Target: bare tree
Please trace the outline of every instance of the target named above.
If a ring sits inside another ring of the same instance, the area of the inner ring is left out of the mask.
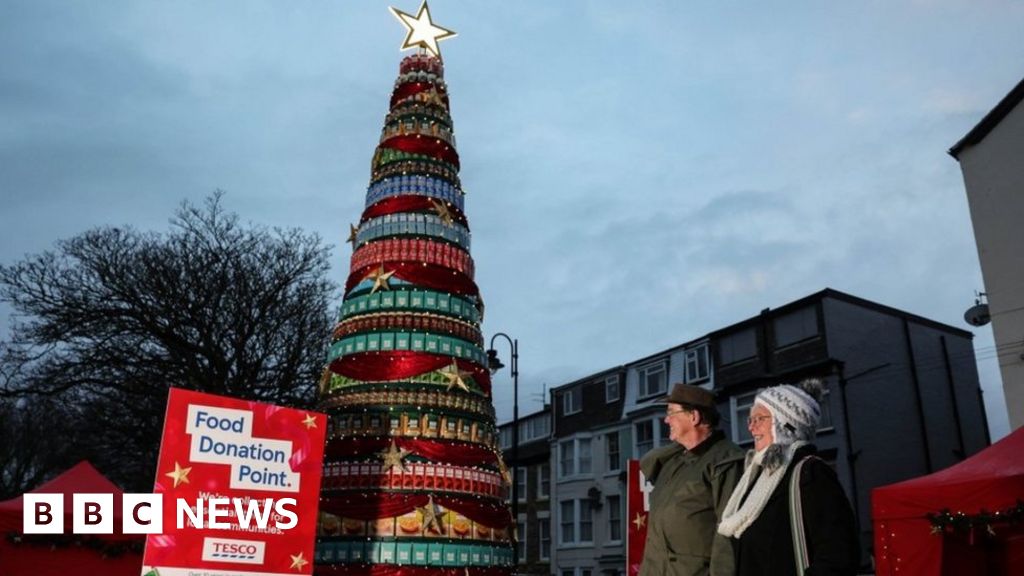
[[[172,386],[294,406],[312,405],[315,384],[322,368],[329,329],[328,304],[333,286],[326,278],[329,256],[319,237],[294,229],[282,230],[240,225],[237,215],[224,212],[218,191],[201,208],[185,202],[171,220],[171,229],[167,234],[145,233],[128,228],[99,228],[57,243],[56,250],[27,258],[11,266],[0,266],[0,299],[11,304],[17,316],[8,342],[0,347],[0,393],[30,402],[43,398],[60,400],[65,425],[52,427],[61,436],[51,439],[76,446],[75,454],[88,455],[99,468],[130,489],[151,487],[168,386]]]

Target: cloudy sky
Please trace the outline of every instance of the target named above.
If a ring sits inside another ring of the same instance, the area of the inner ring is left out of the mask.
[[[829,286],[962,328],[962,313],[983,286],[959,165],[945,152],[1024,76],[1024,3],[1007,1],[741,2],[474,1],[433,0],[434,21],[460,33],[443,45],[480,286],[487,303],[486,335],[502,330],[520,340],[523,411],[539,408],[540,390],[650,354]],[[348,263],[347,229],[362,210],[370,163],[399,63],[403,30],[380,1],[65,1],[5,0],[0,9],[0,261],[8,264],[91,227],[110,224],[162,231],[181,200],[199,202],[214,189],[227,190],[226,206],[252,222],[314,230],[335,247],[333,279],[342,283]],[[977,356],[995,438],[1007,428],[991,329],[975,329]],[[510,415],[507,372],[496,380],[499,417]],[[392,4],[413,13],[419,2],[402,0]],[[0,331],[10,321],[0,309]]]

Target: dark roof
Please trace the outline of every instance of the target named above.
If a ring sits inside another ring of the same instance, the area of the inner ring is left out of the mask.
[[[959,155],[966,147],[974,145],[982,141],[994,127],[1000,123],[1006,115],[1024,99],[1024,78],[989,112],[989,113],[960,140],[948,150],[949,154],[959,161]]]
[[[803,307],[813,302],[829,297],[894,316],[906,319],[917,324],[926,326],[970,339],[975,336],[969,331],[936,321],[830,288],[826,288],[820,291],[783,305],[777,308],[764,310],[761,315],[755,316],[717,330],[708,335],[712,337],[720,337],[725,334],[730,333],[748,326],[757,324],[765,313],[770,313],[775,316]]]
[[[602,377],[610,375],[613,373],[621,372],[625,368],[624,364],[599,371],[558,386],[549,389],[549,392],[553,393],[558,392],[577,385],[584,384]]]
[[[609,374],[620,371],[669,354],[673,352],[713,338],[717,338],[748,326],[757,324],[765,313],[782,314],[802,307],[826,297],[830,297],[911,321],[916,323],[970,339],[974,338],[973,333],[959,328],[855,296],[830,288],[825,289],[773,309],[767,308],[760,315],[754,316],[708,333],[702,336],[621,365],[605,369],[549,389],[552,394],[592,381]]]

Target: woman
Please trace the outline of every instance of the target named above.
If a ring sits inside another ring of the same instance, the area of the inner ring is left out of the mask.
[[[748,427],[754,440],[754,449],[747,454],[745,470],[727,504],[717,531],[733,539],[738,576],[855,575],[857,570],[859,550],[853,513],[845,494],[832,469],[822,460],[814,456],[816,450],[812,443],[820,418],[821,383],[817,380],[807,380],[796,386],[785,384],[761,390],[756,397],[748,419]]]

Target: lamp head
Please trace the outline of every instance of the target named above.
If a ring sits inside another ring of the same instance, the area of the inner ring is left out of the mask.
[[[494,349],[487,349],[487,364],[489,371],[493,374],[499,371],[504,365],[498,357],[498,352]]]

